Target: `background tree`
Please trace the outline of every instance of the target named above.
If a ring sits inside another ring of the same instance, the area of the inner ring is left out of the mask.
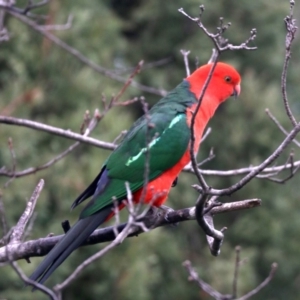
[[[127,241],[109,253],[105,258],[93,264],[72,284],[64,291],[64,299],[97,299],[103,297],[110,299],[206,299],[207,295],[186,280],[187,274],[180,262],[190,258],[201,277],[223,293],[230,293],[234,264],[234,247],[238,244],[243,247],[242,256],[249,260],[239,273],[239,293],[244,294],[265,278],[273,261],[279,262],[279,269],[271,284],[257,295],[256,299],[292,298],[300,292],[297,282],[300,267],[298,256],[298,187],[296,178],[281,186],[267,180],[256,179],[229,198],[223,196],[222,201],[259,197],[264,201],[260,209],[223,215],[215,220],[217,227],[228,226],[221,256],[216,259],[210,255],[205,239],[196,222],[185,222],[176,227],[166,227]],[[142,70],[135,80],[158,91],[171,90],[186,74],[180,49],[189,49],[191,62],[205,63],[211,55],[212,43],[199,30],[197,26],[177,11],[182,5],[188,13],[196,12],[199,2],[193,0],[172,2],[150,1],[116,1],[91,1],[84,6],[68,1],[61,3],[55,0],[33,12],[50,16],[42,24],[63,24],[70,13],[74,18],[71,29],[55,32],[57,36],[95,62],[123,77],[128,77],[133,67],[142,59],[151,66]],[[256,52],[226,52],[221,60],[234,64],[243,75],[242,92],[238,102],[230,101],[220,109],[211,124],[212,132],[201,147],[199,161],[207,157],[212,146],[217,157],[204,165],[205,169],[227,170],[258,164],[276,148],[284,136],[265,114],[265,108],[269,108],[286,129],[291,127],[282,105],[280,81],[284,55],[285,33],[282,19],[288,14],[288,3],[277,1],[270,4],[267,0],[230,2],[203,1],[207,11],[203,18],[209,28],[214,28],[220,15],[231,21],[235,27],[227,33],[232,42],[240,42],[253,27],[257,27],[258,35],[254,45],[259,46]],[[1,100],[0,114],[35,120],[58,127],[79,131],[84,112],[101,106],[102,93],[108,98],[122,87],[121,83],[106,76],[102,76],[8,14],[4,19],[10,38],[1,44],[0,60],[1,70],[0,76]],[[17,222],[38,180],[43,177],[46,183],[37,204],[35,222],[30,235],[32,239],[46,235],[50,232],[62,233],[60,221],[67,218],[73,223],[77,217],[76,212],[68,213],[73,200],[94,177],[109,151],[82,145],[64,159],[50,168],[35,174],[10,181],[4,176],[0,178],[6,216],[10,227]],[[16,170],[22,170],[46,162],[69,147],[71,142],[65,139],[24,128],[1,125],[0,166],[12,167],[11,153],[6,141],[11,136],[16,157]],[[143,112],[141,106],[137,103],[129,107],[117,107],[110,111],[93,133],[93,137],[111,142]],[[42,299],[41,294],[31,294],[30,289],[23,289],[23,283],[9,266],[3,266],[4,275],[0,279],[0,297],[10,299]],[[194,205],[197,194],[190,186],[196,179],[189,174],[182,174],[168,201],[168,205],[177,209]],[[49,286],[62,281],[82,260],[95,252],[99,246],[79,248],[49,282]],[[296,40],[289,76],[288,90],[292,109],[296,116],[298,112],[297,97],[299,90],[297,67],[298,56]],[[236,183],[237,177],[206,176],[208,183],[217,189]],[[130,87],[122,97],[127,100],[142,94],[150,104],[156,102],[159,96]],[[37,266],[39,260],[35,258],[30,265],[23,260],[20,265],[27,275]],[[285,164],[289,152],[277,162]],[[19,6],[28,4],[20,1]]]

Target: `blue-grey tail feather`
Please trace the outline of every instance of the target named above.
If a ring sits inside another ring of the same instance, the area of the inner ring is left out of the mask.
[[[44,283],[48,278],[63,261],[77,248],[87,239],[94,230],[104,222],[111,212],[113,205],[109,205],[102,210],[96,214],[90,216],[79,220],[66,234],[62,239],[48,254],[42,262],[29,278],[40,283]]]

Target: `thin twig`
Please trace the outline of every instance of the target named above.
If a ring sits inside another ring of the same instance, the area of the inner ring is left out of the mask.
[[[269,110],[270,109],[266,109],[265,111],[266,113],[270,118],[277,126],[287,137],[288,133],[276,118]],[[300,146],[300,144],[295,138],[292,142],[296,144],[299,148]]]
[[[66,138],[78,141],[83,143],[88,144],[104,149],[110,150],[114,150],[117,146],[112,143],[104,142],[90,137],[86,137],[74,132],[70,130],[64,130],[60,128],[48,125],[34,121],[5,116],[0,116],[0,123],[25,127],[41,131],[46,132]]]
[[[167,57],[159,60],[147,63],[144,63],[141,69],[143,70],[148,69],[152,69],[152,68],[165,65],[169,63],[173,60],[171,57]],[[126,73],[131,73],[137,67],[129,67],[127,68],[122,68],[110,70],[109,71],[116,73],[120,75]]]
[[[235,250],[236,254],[235,266],[234,273],[233,282],[232,293],[232,297],[233,299],[237,298],[237,289],[238,277],[240,265],[240,254],[241,248],[240,246],[236,246]]]
[[[25,283],[39,290],[50,297],[50,299],[55,300],[61,300],[55,294],[52,290],[41,284],[28,278],[24,273],[22,270],[15,261],[10,261],[10,264],[15,271],[18,275],[23,281]]]
[[[116,102],[117,102],[124,93],[129,86],[130,86],[132,82],[134,77],[139,73],[144,63],[143,59],[142,61],[140,61],[136,67],[130,75],[129,77],[125,82],[123,86],[117,95],[115,96],[113,101]]]
[[[203,86],[199,97],[197,105],[192,117],[191,122],[190,128],[191,132],[190,153],[191,161],[192,166],[198,180],[202,188],[204,193],[209,190],[209,187],[204,179],[202,175],[199,171],[197,165],[196,153],[194,152],[195,142],[196,142],[195,137],[195,126],[196,118],[201,106],[201,104],[203,100],[204,95],[211,79],[215,68],[217,63],[217,61],[215,61],[212,65],[212,66]]]
[[[278,266],[277,263],[274,262],[271,266],[271,268],[270,272],[268,276],[261,284],[251,291],[245,295],[237,299],[238,300],[245,300],[249,299],[254,295],[256,294],[263,288],[267,285],[269,284],[269,283],[273,278],[276,272]]]
[[[0,209],[1,221],[3,237],[0,240],[0,244],[7,244],[8,238],[6,235],[8,232],[8,225],[5,210],[3,200],[2,190],[0,190]]]
[[[63,158],[71,152],[77,147],[81,144],[78,140],[77,142],[70,146],[64,151],[43,165],[42,166],[34,167],[29,168],[22,171],[16,172],[14,167],[13,169],[8,171],[4,169],[0,171],[0,176],[2,175],[7,176],[12,178],[16,178],[33,174],[41,170],[43,170],[51,166],[62,159]],[[95,110],[93,118],[89,120],[89,113],[85,112],[84,123],[88,120],[88,126],[82,136],[85,137],[91,133],[91,132],[96,126],[99,122],[101,118],[101,117],[98,110]],[[82,124],[81,129],[83,129],[83,125]]]
[[[39,8],[43,6],[44,6],[49,3],[49,0],[41,0],[41,1],[36,3],[32,3],[32,1],[28,1],[28,5],[25,8],[22,13],[25,15],[30,11],[34,9]]]
[[[220,293],[207,283],[202,280],[199,276],[198,274],[192,266],[191,262],[189,260],[185,260],[187,261],[183,262],[183,265],[187,270],[189,274],[189,275],[188,279],[191,281],[195,281],[203,291],[204,291],[209,295],[215,299],[218,300],[222,300],[231,299],[229,295],[224,295]]]
[[[285,56],[282,73],[281,82],[281,88],[284,105],[287,115],[289,118],[291,122],[294,127],[297,125],[297,122],[290,108],[290,107],[287,94],[286,87],[287,72],[289,63],[291,56],[291,47],[296,34],[297,29],[298,29],[296,25],[296,19],[293,19],[293,11],[295,3],[295,1],[294,0],[290,0],[290,14],[284,20],[286,28],[287,34],[286,32],[285,49]]]
[[[7,11],[7,12],[19,20],[44,36],[50,40],[58,46],[92,69],[98,73],[115,80],[124,83],[128,80],[117,74],[112,72],[97,64],[92,61],[85,56],[80,52],[55,36],[51,32],[41,29],[40,26],[28,18],[19,14],[19,13],[13,11],[11,7],[4,7]],[[167,92],[161,89],[157,89],[143,85],[133,80],[130,85],[142,91],[154,94],[161,96],[165,96]]]
[[[208,127],[205,132],[201,138],[201,145],[211,133],[212,131],[211,127]]]
[[[44,31],[61,31],[70,29],[72,26],[73,16],[71,15],[69,15],[66,23],[61,25],[59,24],[43,25],[39,25],[39,28]]]
[[[198,170],[204,175],[209,176],[219,176],[223,177],[238,176],[247,174],[257,169],[260,165],[258,166],[249,166],[251,167],[237,169],[229,170],[223,171],[225,170],[206,170],[202,169]],[[259,173],[264,173],[268,175],[268,173],[277,174],[282,171],[288,169],[289,169],[293,166],[290,164],[286,164],[282,165],[276,166],[265,168]],[[183,170],[189,172],[193,172],[192,167],[188,166]],[[295,167],[299,167],[300,165],[300,159],[299,161],[295,161],[293,165]]]
[[[9,150],[11,155],[12,163],[12,172],[15,173],[17,163],[16,162],[16,156],[13,145],[13,141],[11,137],[9,137],[8,142]],[[15,179],[15,176],[13,176],[5,183],[4,187],[7,188],[11,182]]]
[[[197,164],[198,167],[202,167],[201,166],[215,158],[215,155],[213,151],[213,148],[211,148],[209,154],[209,156]]]
[[[249,43],[253,41],[256,37],[256,30],[255,28],[250,31],[250,36],[245,42],[240,44],[241,45],[233,45],[223,38],[223,33],[228,29],[231,24],[231,23],[224,25],[222,16],[219,19],[219,27],[217,27],[217,33],[214,34],[209,32],[205,26],[203,24],[201,20],[202,15],[205,9],[203,4],[200,7],[200,13],[198,18],[194,18],[187,14],[183,9],[183,8],[178,9],[178,11],[195,23],[199,26],[205,34],[207,36],[213,41],[216,51],[219,53],[229,50],[233,51],[234,50],[255,50],[258,48],[256,47],[252,47],[248,46]]]
[[[237,46],[230,44],[223,36],[224,32],[228,29],[231,24],[229,23],[224,25],[223,18],[219,18],[219,27],[217,27],[217,33],[214,34],[209,32],[203,24],[201,20],[204,10],[204,6],[200,5],[200,13],[198,18],[193,18],[189,15],[181,7],[178,11],[197,24],[213,42],[215,47],[215,50],[212,55],[213,57],[210,71],[207,77],[199,97],[198,103],[191,120],[191,133],[190,154],[193,170],[199,182],[200,186],[197,186],[198,190],[201,190],[201,194],[197,200],[196,207],[196,215],[198,223],[202,228],[206,234],[215,239],[209,244],[211,251],[214,255],[219,253],[220,251],[219,247],[221,246],[224,236],[222,232],[214,228],[212,219],[210,223],[210,215],[204,216],[204,210],[206,202],[208,198],[207,196],[210,192],[210,188],[207,184],[198,168],[196,158],[196,154],[194,153],[195,137],[194,125],[198,111],[199,111],[204,94],[210,81],[218,60],[219,55],[223,52],[229,50],[239,50],[243,49],[248,50],[255,50],[257,47],[250,47],[247,45],[256,38],[256,29],[252,29],[250,32],[250,37],[243,43]]]
[[[119,231],[117,229],[118,225],[113,227],[114,234],[118,233],[114,240],[111,243],[101,250],[87,259],[77,267],[73,273],[65,280],[61,283],[56,285],[53,289],[57,292],[60,292],[79,276],[83,269],[84,269],[93,262],[103,256],[113,248],[122,243],[127,236],[131,233],[133,226],[140,225],[136,223],[136,218],[137,214],[136,214],[134,205],[132,199],[132,194],[128,182],[125,182],[127,193],[127,206],[130,213],[129,214],[128,221],[123,230]]]
[[[35,188],[35,189],[30,199],[27,203],[26,207],[23,213],[15,227],[13,229],[10,239],[10,244],[15,243],[20,243],[22,240],[23,234],[24,236],[26,226],[32,215],[39,196],[43,188],[44,184],[44,181],[45,180],[41,179]]]
[[[211,188],[208,192],[208,194],[221,196],[222,195],[230,195],[241,188],[255,177],[270,164],[277,159],[279,155],[283,152],[296,136],[299,133],[300,129],[300,123],[298,123],[289,134],[277,148],[271,155],[262,162],[259,166],[255,168],[238,182],[233,185],[230,187],[223,189],[220,190]],[[202,187],[198,186],[194,186],[198,191],[202,193]]]
[[[190,53],[191,52],[183,49],[181,50],[180,51],[182,55],[183,55],[185,68],[186,70],[186,75],[187,77],[190,76],[190,72],[189,63],[188,56]]]

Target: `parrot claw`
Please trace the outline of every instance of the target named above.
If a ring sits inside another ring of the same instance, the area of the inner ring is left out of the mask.
[[[178,177],[176,177],[172,184],[172,187],[175,187],[177,185],[178,181]]]
[[[65,234],[69,231],[71,227],[69,221],[70,220],[64,220],[61,224],[61,225],[63,229]]]

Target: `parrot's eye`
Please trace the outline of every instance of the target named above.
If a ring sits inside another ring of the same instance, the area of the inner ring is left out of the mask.
[[[225,76],[225,78],[224,78],[226,82],[231,82],[231,77],[229,76]]]

